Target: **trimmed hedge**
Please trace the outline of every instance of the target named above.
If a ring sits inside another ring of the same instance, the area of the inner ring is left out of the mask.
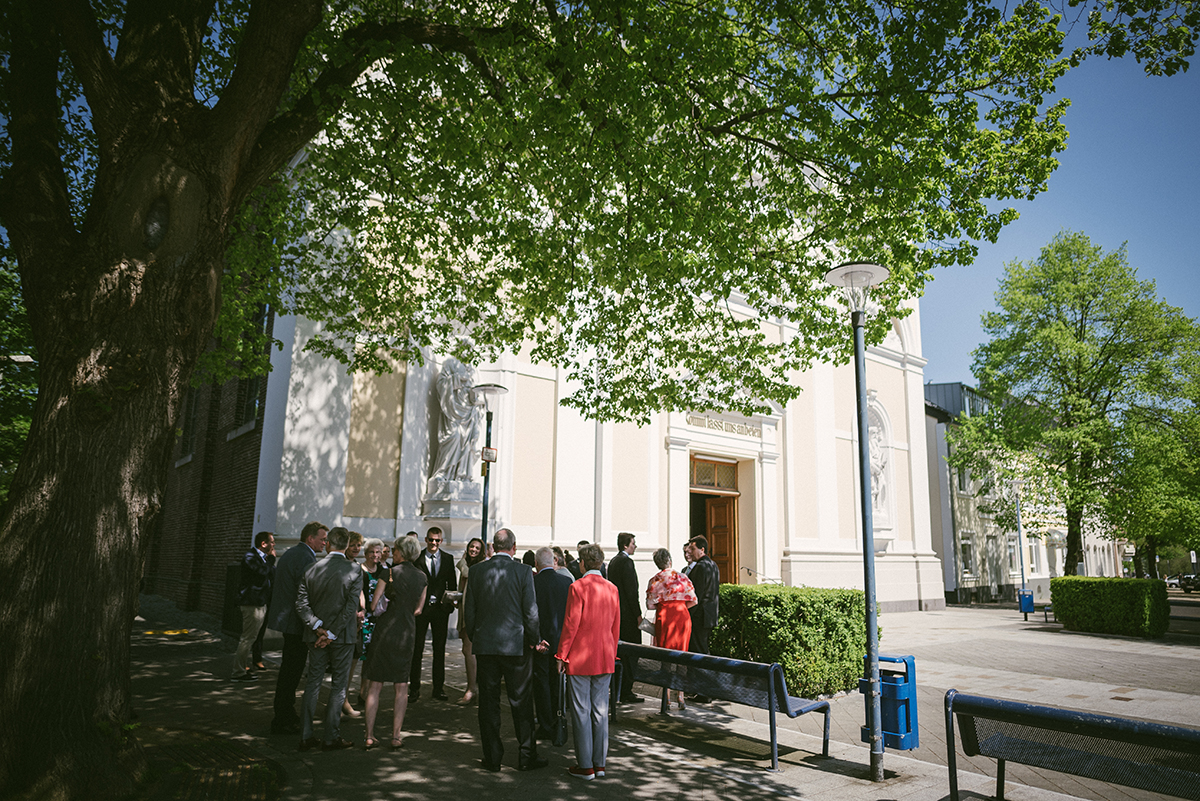
[[[1168,630],[1170,609],[1165,584],[1162,580],[1088,577],[1068,577],[1051,578],[1051,597],[1056,617],[1068,630],[1086,632],[1127,635],[1158,638]]]
[[[715,655],[764,663],[778,663],[782,666],[790,694],[801,697],[814,698],[856,688],[863,671],[863,660],[866,650],[864,593],[856,590],[789,587],[778,585],[743,585],[721,584],[720,589],[720,619],[710,638],[710,650]]]

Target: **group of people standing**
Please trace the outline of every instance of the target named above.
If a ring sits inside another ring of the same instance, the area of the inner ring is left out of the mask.
[[[340,750],[354,745],[339,733],[342,714],[365,715],[366,749],[378,747],[374,729],[383,685],[395,687],[390,748],[399,749],[406,707],[420,699],[422,655],[427,632],[433,632],[432,698],[444,701],[445,650],[450,612],[460,606],[459,626],[469,685],[459,704],[477,703],[484,769],[499,770],[504,750],[500,737],[500,684],[504,682],[518,738],[518,770],[534,770],[548,764],[537,754],[537,740],[551,738],[558,710],[569,704],[577,762],[569,773],[585,780],[605,775],[609,689],[619,640],[641,642],[641,592],[632,556],[637,548],[634,534],[618,536],[618,553],[606,567],[601,546],[581,541],[577,563],[559,549],[542,548],[533,555],[535,570],[516,559],[516,537],[509,528],[497,531],[490,546],[477,538],[470,540],[458,565],[442,547],[442,532],[434,526],[426,532],[424,549],[414,533],[396,540],[389,565],[383,542],[314,522],[303,527],[301,542],[276,559],[271,534],[260,533],[243,561],[243,632],[234,666],[235,680],[252,682],[253,641],[265,624],[283,633],[284,648],[275,691],[272,733],[300,733],[300,749]],[[707,653],[708,635],[717,620],[718,571],[701,536],[685,545],[686,570],[674,571],[666,548],[653,554],[658,571],[645,589],[645,608],[655,611],[655,645]],[[312,722],[325,672],[332,673],[332,688],[325,715],[323,740],[315,736]],[[362,661],[361,714],[347,700],[347,690],[356,661]],[[296,691],[307,663],[308,675],[300,716],[295,711]],[[623,702],[641,702],[632,690],[632,670],[626,670],[629,680],[618,695]],[[565,700],[559,688],[565,683],[570,688]]]

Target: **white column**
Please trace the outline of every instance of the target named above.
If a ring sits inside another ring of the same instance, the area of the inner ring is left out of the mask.
[[[666,534],[667,546],[674,559],[690,535],[690,469],[689,448],[690,440],[667,435],[665,442],[668,464],[668,530]]]

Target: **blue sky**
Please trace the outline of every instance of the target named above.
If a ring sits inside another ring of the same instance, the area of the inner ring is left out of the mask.
[[[984,340],[979,316],[994,308],[994,295],[1005,264],[1013,260],[1030,261],[1061,230],[1082,231],[1107,252],[1127,241],[1129,261],[1141,278],[1155,280],[1159,296],[1194,318],[1200,313],[1200,59],[1194,58],[1192,71],[1167,78],[1149,78],[1133,60],[1087,62],[1058,82],[1058,90],[1073,101],[1064,118],[1070,137],[1047,191],[1033,201],[1012,204],[1021,214],[1020,219],[1003,229],[996,244],[982,243],[974,265],[938,270],[920,306],[926,382],[975,382],[970,370],[972,350]]]

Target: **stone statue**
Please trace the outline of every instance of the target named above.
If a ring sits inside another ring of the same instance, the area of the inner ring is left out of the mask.
[[[445,360],[437,381],[437,392],[442,413],[437,436],[437,459],[431,473],[431,479],[467,482],[472,481],[471,469],[475,460],[475,451],[481,428],[483,398],[474,392],[475,369],[450,356]]]
[[[887,503],[887,471],[888,453],[884,441],[884,433],[882,425],[877,420],[869,420],[869,444],[872,502],[872,510],[877,515],[886,516],[888,512]]]

